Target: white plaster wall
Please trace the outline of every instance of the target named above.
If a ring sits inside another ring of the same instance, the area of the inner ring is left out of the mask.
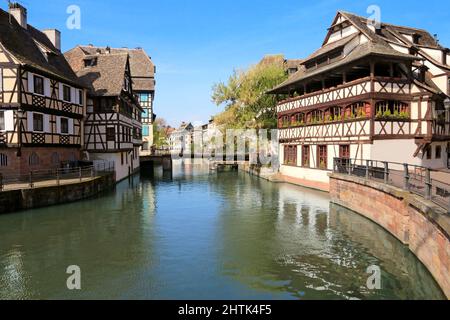
[[[431,159],[427,159],[425,155],[422,160],[422,165],[428,167],[435,169],[444,169],[448,168],[448,159],[447,146],[447,142],[437,142],[431,144]],[[436,158],[436,148],[437,146],[441,146],[441,157],[440,159]]]
[[[127,165],[126,161],[124,157],[124,163],[122,166],[121,161],[121,154],[119,153],[90,153],[90,158],[92,161],[99,160],[103,160],[109,162],[114,162],[116,174],[116,181],[120,181],[128,177],[128,170],[129,166],[131,169],[131,156]],[[125,157],[126,152],[123,156]]]
[[[298,167],[289,166],[285,166],[281,165],[280,170],[281,174],[291,177],[310,181],[314,181],[318,182],[329,183],[329,179],[328,175],[329,171],[314,169]]]
[[[376,160],[394,162],[403,163],[407,163],[415,165],[422,165],[421,159],[418,157],[414,158],[413,156],[417,149],[417,145],[415,143],[413,139],[408,139],[404,140],[398,139],[392,140],[375,140],[372,147],[371,158],[369,159]]]

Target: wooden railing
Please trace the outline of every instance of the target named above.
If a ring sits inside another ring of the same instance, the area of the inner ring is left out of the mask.
[[[450,136],[450,122],[446,121],[443,121],[433,120],[432,125],[432,133],[433,135],[444,136]]]
[[[408,80],[387,78],[383,77],[376,77],[374,80],[374,92],[371,88],[372,86],[371,77],[366,77],[331,88],[310,93],[305,94],[301,96],[290,98],[280,102],[277,107],[277,112],[281,113],[301,108],[312,107],[325,104],[332,104],[340,100],[351,98],[371,93],[394,94],[407,95],[411,93],[411,85]]]

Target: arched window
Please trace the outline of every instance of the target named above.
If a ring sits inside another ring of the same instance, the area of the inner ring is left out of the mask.
[[[342,119],[342,108],[338,106],[328,108],[325,112],[325,122],[330,122],[341,121]]]
[[[294,115],[293,115],[291,119],[292,125],[295,126],[300,126],[305,124],[305,114],[303,113],[298,113]]]
[[[52,165],[57,166],[59,166],[60,162],[60,158],[58,153],[56,152],[54,152],[51,157],[51,161]]]
[[[312,110],[307,116],[307,123],[313,124],[322,123],[324,122],[324,112],[321,110]]]
[[[347,106],[345,109],[344,115],[344,119],[349,119],[364,118],[370,115],[371,106],[370,103],[362,102],[358,102]]]
[[[0,153],[0,167],[6,167],[8,164],[8,159],[7,155],[6,155],[2,153]]]
[[[398,120],[402,119],[406,120],[410,119],[409,104],[399,101],[390,100],[388,101],[383,101],[377,102],[375,107],[376,115],[376,119],[394,119]]]
[[[35,166],[39,165],[40,159],[39,161],[39,156],[34,152],[30,155],[29,160],[29,165],[31,166]]]

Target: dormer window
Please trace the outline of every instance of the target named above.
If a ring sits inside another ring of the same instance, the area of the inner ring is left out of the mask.
[[[413,43],[415,44],[419,44],[419,43],[421,36],[418,34],[414,34],[412,35]]]
[[[97,65],[97,58],[91,58],[93,59],[88,59],[84,60],[85,66],[86,67],[92,67]]]
[[[130,85],[128,77],[125,77],[124,86],[125,91],[129,92],[127,91],[129,91]]]
[[[34,92],[35,94],[44,95],[44,81],[43,77],[41,77],[36,75],[35,74],[33,78],[34,84]]]

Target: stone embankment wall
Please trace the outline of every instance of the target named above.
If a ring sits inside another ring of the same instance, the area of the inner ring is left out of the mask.
[[[450,295],[450,216],[442,209],[431,202],[403,190],[380,183],[346,175],[332,174],[330,178],[330,191],[332,202],[352,210],[368,218],[383,227],[410,248],[410,249],[428,269],[449,299]]]
[[[43,207],[77,201],[95,196],[105,191],[112,190],[115,186],[115,175],[112,173],[107,175],[95,178],[87,181],[64,185],[56,186],[40,187],[31,189],[4,191],[0,193],[0,214],[23,210]]]

